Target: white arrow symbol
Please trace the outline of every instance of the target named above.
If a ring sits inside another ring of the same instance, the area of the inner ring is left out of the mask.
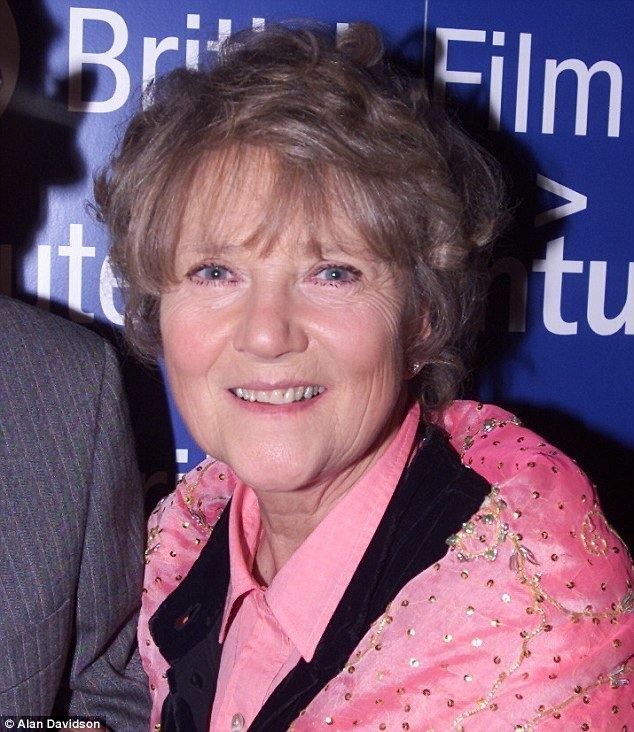
[[[540,174],[537,174],[537,186],[562,198],[566,199],[567,202],[556,207],[547,210],[537,215],[534,223],[536,227],[543,225],[586,209],[587,207],[587,198],[586,196]]]

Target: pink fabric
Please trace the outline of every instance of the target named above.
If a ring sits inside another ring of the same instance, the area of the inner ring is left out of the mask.
[[[276,575],[268,588],[261,587],[251,574],[260,535],[260,516],[257,498],[250,488],[238,481],[233,494],[229,525],[230,584],[220,636],[224,642],[210,730],[231,729],[231,719],[238,711],[244,718],[247,729],[272,691],[302,657],[309,661],[378,526],[405,466],[416,435],[421,410],[416,406],[412,408],[386,451],[377,462],[334,507]]]
[[[323,729],[412,730],[619,730],[634,722],[631,687],[625,686],[634,669],[634,641],[631,560],[624,546],[603,519],[592,486],[575,464],[498,408],[457,401],[446,410],[441,421],[460,457],[494,486],[477,515],[454,537],[444,558],[408,583],[371,627],[343,670],[321,691],[292,725],[295,731]],[[166,664],[148,635],[147,620],[190,568],[236,485],[228,468],[208,460],[186,478],[151,517],[146,576],[139,635],[143,663],[149,677],[153,703],[152,725],[156,724],[167,688],[165,677]]]

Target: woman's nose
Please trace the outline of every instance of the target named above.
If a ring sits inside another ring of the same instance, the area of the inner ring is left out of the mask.
[[[290,353],[302,352],[308,345],[307,333],[301,323],[291,294],[283,289],[261,286],[254,288],[246,297],[234,337],[234,345],[237,351],[247,353],[262,359],[275,359]]]

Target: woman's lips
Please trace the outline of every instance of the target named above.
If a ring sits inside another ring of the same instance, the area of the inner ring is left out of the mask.
[[[298,385],[281,388],[265,389],[259,389],[243,387],[230,388],[230,392],[244,402],[275,405],[276,406],[287,405],[299,402],[308,401],[321,394],[326,390],[324,386],[320,385]]]
[[[261,413],[270,417],[281,416],[287,414],[297,414],[311,407],[321,401],[327,389],[321,385],[298,385],[292,386],[284,385],[284,388],[272,389],[248,389],[244,387],[230,388],[229,393],[238,407],[253,414]]]

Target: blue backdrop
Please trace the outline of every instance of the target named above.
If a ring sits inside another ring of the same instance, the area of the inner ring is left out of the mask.
[[[112,335],[112,326],[121,325],[121,296],[107,264],[107,235],[90,214],[92,173],[105,163],[147,80],[179,64],[196,65],[202,53],[215,53],[223,37],[233,30],[291,17],[315,18],[335,26],[362,19],[375,23],[384,33],[392,50],[407,60],[414,73],[424,73],[436,95],[446,99],[468,130],[503,161],[509,176],[517,221],[498,248],[490,307],[482,335],[481,364],[468,388],[471,393],[513,409],[529,424],[574,456],[600,484],[607,511],[623,532],[631,505],[634,398],[631,386],[634,325],[634,267],[630,226],[634,197],[630,181],[634,147],[632,135],[634,59],[629,35],[634,25],[634,4],[629,0],[532,0],[429,0],[422,2],[363,0],[204,0],[136,2],[132,0],[0,0],[0,188],[0,289]],[[149,374],[128,358],[123,361],[147,484],[160,492],[201,457],[164,394],[160,372]]]

